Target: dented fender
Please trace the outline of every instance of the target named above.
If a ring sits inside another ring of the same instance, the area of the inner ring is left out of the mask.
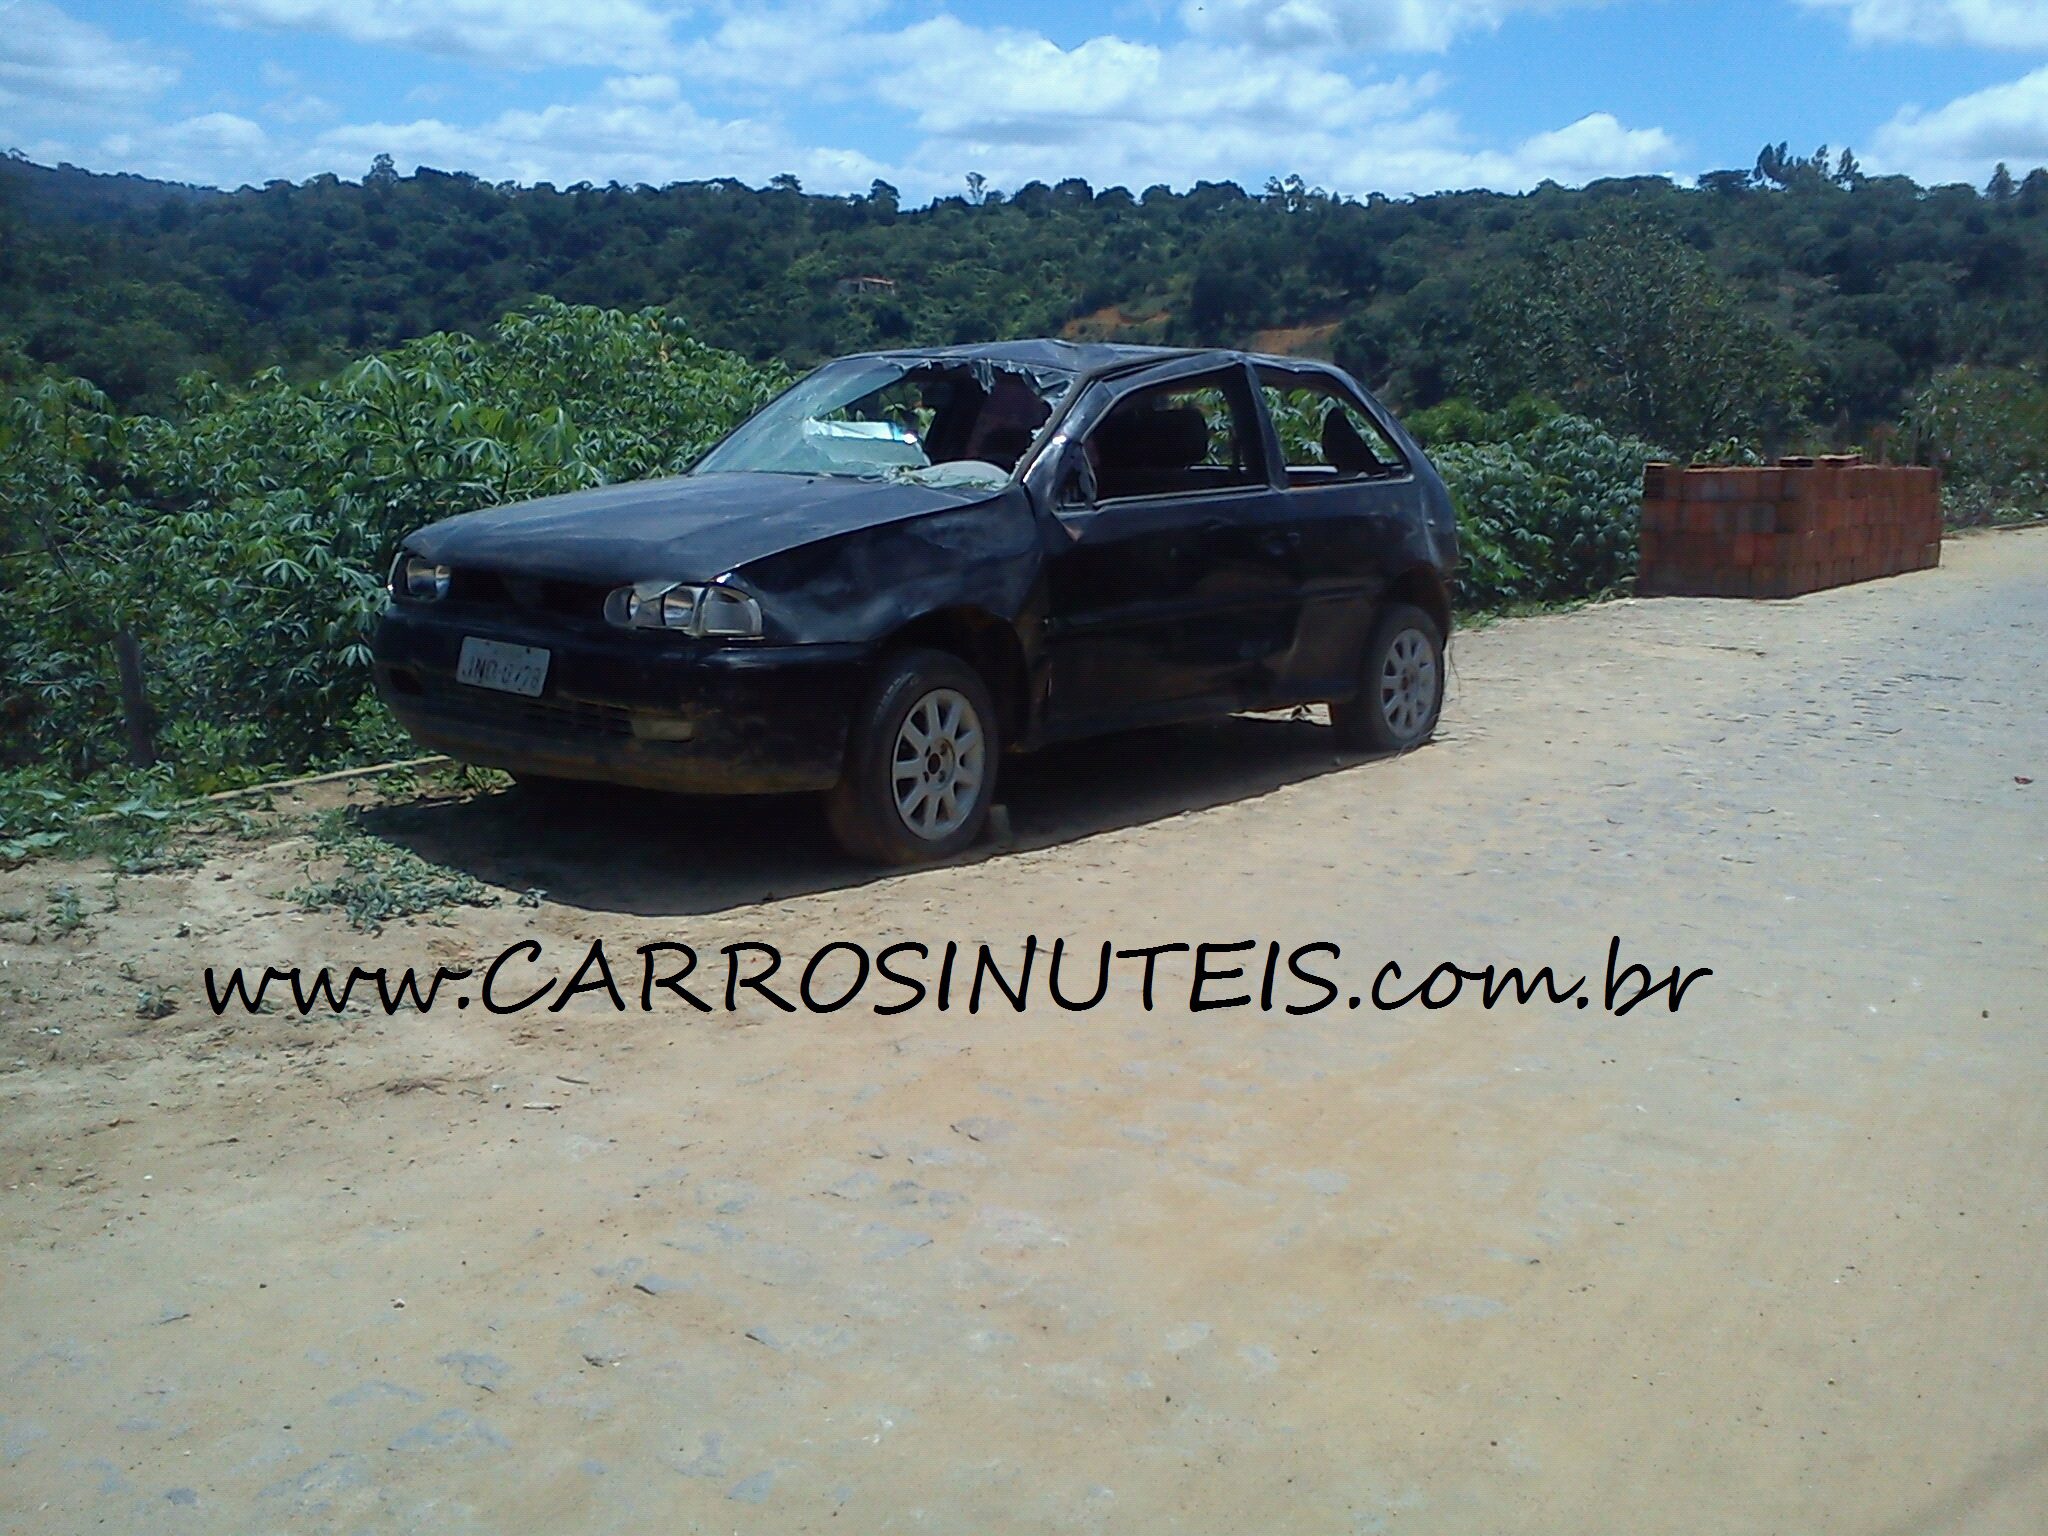
[[[730,578],[761,601],[770,636],[781,643],[878,643],[926,616],[951,610],[970,609],[1015,626],[1025,615],[1040,574],[1043,535],[1025,490],[1015,485],[985,501],[838,534],[738,566]]]

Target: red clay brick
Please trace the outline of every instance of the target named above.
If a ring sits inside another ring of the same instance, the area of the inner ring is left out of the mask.
[[[1856,455],[1831,455],[1816,462],[1785,459],[1778,468],[1684,468],[1653,464],[1644,471],[1645,497],[1639,531],[1638,592],[1765,596],[1792,595],[1938,563],[1941,532],[1938,472],[1928,468],[1862,465]]]

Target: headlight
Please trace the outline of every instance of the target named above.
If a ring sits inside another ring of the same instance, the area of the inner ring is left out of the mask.
[[[421,601],[439,600],[447,595],[450,582],[450,568],[401,551],[394,562],[389,581],[390,588],[395,595]]]
[[[700,637],[750,638],[762,635],[762,614],[758,602],[748,594],[724,585],[699,586],[657,582],[616,589],[608,596],[603,610],[608,621],[621,627],[658,628]]]
[[[758,637],[762,632],[762,616],[760,606],[754,598],[735,589],[713,585],[702,590],[696,602],[696,611],[692,632],[702,636],[725,637]]]
[[[697,608],[697,590],[689,587],[674,587],[661,595],[657,623],[662,627],[691,631]]]

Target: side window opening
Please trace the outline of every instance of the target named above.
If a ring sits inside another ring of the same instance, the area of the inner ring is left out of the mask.
[[[1241,392],[1214,374],[1142,389],[1118,402],[1086,437],[1084,448],[1099,500],[1192,493],[1264,483],[1260,458]]]
[[[1314,486],[1347,480],[1398,477],[1409,472],[1404,456],[1379,425],[1329,382],[1303,376],[1261,372],[1261,389],[1279,437],[1289,486]]]

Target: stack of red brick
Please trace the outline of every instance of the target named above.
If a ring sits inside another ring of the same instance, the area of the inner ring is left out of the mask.
[[[1636,591],[1643,595],[1783,597],[1938,565],[1942,532],[1939,471],[1929,468],[1862,465],[1859,455],[1785,460],[1774,468],[1690,468],[1655,462],[1646,468]]]

